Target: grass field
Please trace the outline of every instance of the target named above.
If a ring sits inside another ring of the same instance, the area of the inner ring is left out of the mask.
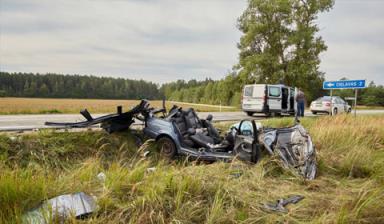
[[[141,102],[138,100],[119,100],[97,99],[64,99],[42,98],[26,98],[4,97],[0,97],[0,115],[17,114],[40,114],[79,113],[80,110],[86,108],[92,113],[111,113],[115,112],[117,106],[122,105],[124,111],[125,111]],[[197,111],[205,112],[224,111],[239,111],[239,108],[225,106],[221,107],[217,105],[195,104],[179,102],[166,102],[166,107],[170,108],[175,104],[185,108],[193,107]],[[150,101],[151,105],[156,108],[162,108],[162,101],[156,100],[158,101]],[[368,110],[373,109],[384,109],[384,107],[380,107],[358,106],[358,109]]]
[[[80,110],[86,108],[92,113],[111,113],[116,112],[116,106],[123,105],[123,112],[136,105],[141,101],[137,100],[126,100],[80,99],[63,99],[41,98],[17,98],[8,97],[4,98],[0,98],[0,114],[36,114],[59,113],[79,113]],[[167,102],[165,107],[169,108],[176,104],[185,108],[194,107],[196,111],[220,111],[220,106],[199,105],[184,103]],[[156,108],[162,108],[162,101],[150,101],[151,105]],[[223,107],[221,111],[230,111],[237,110],[234,108],[229,108]]]
[[[271,223],[384,223],[384,116],[360,116],[356,118],[341,115],[335,117],[303,118],[302,123],[309,131],[317,149],[319,169],[317,179],[309,182],[280,167],[280,160],[265,155],[258,164],[252,165],[237,161],[230,163],[199,164],[181,159],[171,162],[162,161],[157,156],[153,143],[146,144],[146,148],[153,151],[147,159],[140,156],[142,151],[137,152],[132,136],[127,133],[109,135],[103,132],[66,132],[58,133],[47,131],[9,136],[4,134],[0,136],[0,223],[19,223],[23,213],[39,205],[43,200],[67,193],[83,191],[97,197],[98,209],[91,217],[83,221],[72,219],[68,223]],[[306,198],[297,204],[289,205],[289,213],[273,213],[263,210],[263,203],[273,201],[293,194],[302,195]],[[275,126],[291,125],[292,118],[263,120],[264,125]],[[106,173],[106,182],[100,182],[96,177],[99,172]],[[154,172],[147,172],[148,167],[157,167]],[[242,173],[241,177],[233,177],[232,173]],[[224,128],[230,124],[219,124]]]

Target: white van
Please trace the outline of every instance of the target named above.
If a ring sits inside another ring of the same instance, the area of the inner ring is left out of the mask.
[[[243,90],[242,101],[242,110],[247,113],[247,115],[251,116],[255,113],[263,113],[268,116],[286,114],[295,115],[296,110],[297,106],[295,99],[295,94],[296,88],[290,87],[283,85],[256,84],[255,84],[251,85],[245,85]]]

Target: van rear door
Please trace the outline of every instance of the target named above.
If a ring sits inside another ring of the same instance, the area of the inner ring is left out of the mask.
[[[281,96],[282,98],[282,93],[281,86],[275,85],[268,85],[268,100],[269,110],[274,110],[280,112],[281,112],[282,107]]]
[[[264,103],[265,89],[265,85],[246,85],[244,88],[243,94],[243,98],[242,107],[244,111],[262,111]]]

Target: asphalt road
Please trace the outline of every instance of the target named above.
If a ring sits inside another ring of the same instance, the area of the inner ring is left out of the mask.
[[[71,122],[84,121],[85,119],[79,114],[40,114],[38,115],[0,115],[0,131],[6,131],[29,130],[49,128],[43,124],[47,121],[54,122]],[[209,114],[213,114],[213,121],[226,121],[248,119],[265,119],[266,117],[261,114],[250,117],[243,112],[202,112],[198,113],[198,117],[205,118]],[[384,115],[384,110],[358,110],[356,114],[374,114],[383,113]],[[309,112],[305,112],[305,116],[323,116],[321,115],[313,115]],[[105,114],[94,114],[93,117],[97,117]]]

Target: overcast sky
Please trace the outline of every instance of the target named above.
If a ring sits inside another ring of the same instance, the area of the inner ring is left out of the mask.
[[[12,72],[28,72],[100,75],[149,80],[160,83],[181,79],[203,79],[207,77],[220,80],[237,63],[238,53],[236,46],[241,34],[236,27],[237,19],[246,7],[247,0],[32,0],[0,0],[0,70]],[[322,62],[319,69],[326,72],[326,80],[336,80],[342,77],[372,80],[379,84],[384,84],[384,0],[337,0],[332,11],[321,15],[318,21],[320,32],[328,46],[328,51],[321,54]]]

